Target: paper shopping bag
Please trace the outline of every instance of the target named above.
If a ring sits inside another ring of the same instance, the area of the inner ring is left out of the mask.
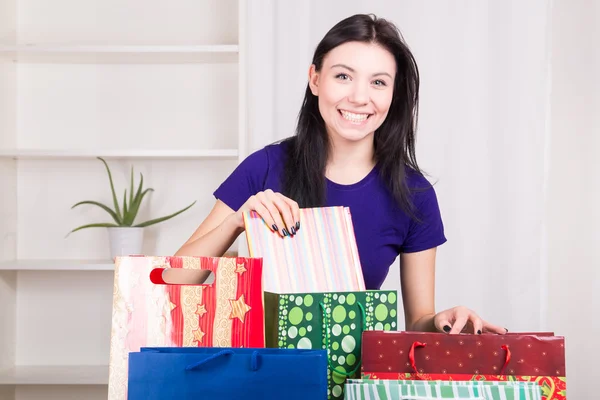
[[[525,381],[534,382],[540,386],[543,400],[564,400],[566,396],[566,382],[564,338],[550,333],[510,333],[505,335],[487,334],[478,335],[470,334],[449,335],[441,333],[407,332],[364,332],[363,337],[363,354],[362,377],[373,379],[434,380],[473,381],[483,380],[494,381]]]
[[[151,257],[134,256],[117,258],[115,264],[113,307],[109,369],[109,400],[122,400],[126,398],[127,373],[127,358],[130,351],[137,351],[144,346],[205,347],[264,347],[264,315],[261,276],[262,263],[261,259],[224,257]]]
[[[326,375],[329,381],[329,393],[331,399],[342,399],[344,383],[347,378],[360,374],[361,356],[361,338],[364,330],[397,330],[397,291],[378,291],[280,294],[265,292],[265,330],[267,347],[310,349],[328,349],[328,361],[329,367]]]
[[[350,211],[348,207],[324,207],[300,209],[301,227],[293,237],[288,236],[282,237],[276,232],[272,231],[255,211],[244,212],[244,220],[250,257],[263,257],[264,290],[269,292],[278,293],[328,292],[345,291],[364,291],[365,287]]]
[[[327,361],[326,350],[294,350],[239,348],[143,348],[138,352],[132,352],[129,357],[128,400],[160,400],[183,399],[222,400],[224,399],[299,400],[311,399],[327,400],[327,384],[326,377]]]
[[[539,385],[532,382],[519,382],[465,381],[461,382],[451,381],[420,381],[366,380],[349,380],[346,385],[346,400],[361,400],[365,399],[376,400],[428,400],[451,399],[486,400],[541,400],[541,391]]]

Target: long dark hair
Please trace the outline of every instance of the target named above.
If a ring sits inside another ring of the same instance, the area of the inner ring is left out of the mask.
[[[394,56],[397,67],[393,97],[387,117],[374,135],[374,155],[380,175],[399,204],[408,214],[414,215],[409,189],[406,184],[407,167],[416,172],[420,172],[415,155],[415,133],[418,113],[419,73],[414,57],[394,24],[386,20],[371,15],[359,14],[347,18],[336,24],[325,36],[317,46],[312,61],[317,72],[321,70],[324,58],[332,49],[347,42],[354,41],[377,44],[388,50]],[[302,207],[318,207],[324,205],[326,192],[325,170],[329,149],[329,141],[325,124],[318,107],[318,99],[307,84],[304,100],[299,114],[295,137],[288,138],[288,151],[282,184],[282,194],[295,200]]]

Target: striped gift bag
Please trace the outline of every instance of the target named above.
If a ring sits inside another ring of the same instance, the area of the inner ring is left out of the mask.
[[[278,233],[272,231],[255,211],[244,212],[244,220],[250,257],[263,259],[264,290],[275,293],[337,292],[364,291],[365,287],[350,211],[348,207],[319,207],[300,209],[300,228],[294,236],[281,237]]]
[[[541,391],[540,386],[533,382],[511,381],[411,381],[376,380],[350,379],[346,382],[345,393],[345,400],[360,400],[364,399],[375,400],[426,400],[449,399],[490,400],[541,400]]]

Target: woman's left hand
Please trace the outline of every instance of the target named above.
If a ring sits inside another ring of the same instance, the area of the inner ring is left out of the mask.
[[[499,326],[488,323],[479,317],[474,311],[462,306],[459,306],[440,312],[434,316],[434,324],[437,330],[451,334],[466,333],[476,333],[474,334],[489,333],[504,334],[508,332],[508,330]]]

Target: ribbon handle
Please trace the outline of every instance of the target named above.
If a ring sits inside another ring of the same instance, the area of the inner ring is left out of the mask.
[[[420,374],[416,365],[415,354],[415,348],[425,347],[426,343],[416,341],[412,343],[409,352],[409,361],[412,368],[416,374]],[[505,375],[505,371],[511,359],[511,352],[508,345],[502,345],[501,348],[506,351],[505,360],[504,364],[500,372],[500,375]]]
[[[322,314],[323,318],[325,335],[325,345],[328,350],[330,347],[329,324],[327,318],[326,308],[323,302],[319,302],[320,306],[322,310]],[[353,375],[357,372],[360,367],[362,363],[362,359],[358,361],[356,366],[352,371],[347,372],[340,370],[332,364],[331,358],[329,356],[327,357],[329,366],[334,372],[340,375],[348,377]],[[359,302],[357,300],[357,304],[360,309],[361,313],[362,321],[362,330],[365,331],[366,329],[366,314],[364,306]],[[357,347],[361,348],[360,347],[357,343]]]
[[[417,341],[413,342],[409,351],[409,359],[411,366],[417,375],[419,372],[416,366],[415,353],[415,349],[418,348],[422,347],[426,347],[426,345],[428,344]]]
[[[226,355],[233,355],[234,352],[231,350],[222,350],[201,361],[187,365],[185,369],[188,370],[192,370],[197,369],[202,366],[211,361]]]
[[[501,348],[506,351],[505,361],[500,373],[500,375],[505,375],[505,370],[507,367],[511,359],[511,352],[508,345],[502,345]]]
[[[197,369],[210,362],[218,358],[225,356],[229,356],[234,354],[234,351],[230,349],[225,349],[214,354],[201,361],[187,365],[185,369],[189,371]],[[250,366],[251,371],[257,371],[259,368],[259,351],[253,351],[251,355]]]

